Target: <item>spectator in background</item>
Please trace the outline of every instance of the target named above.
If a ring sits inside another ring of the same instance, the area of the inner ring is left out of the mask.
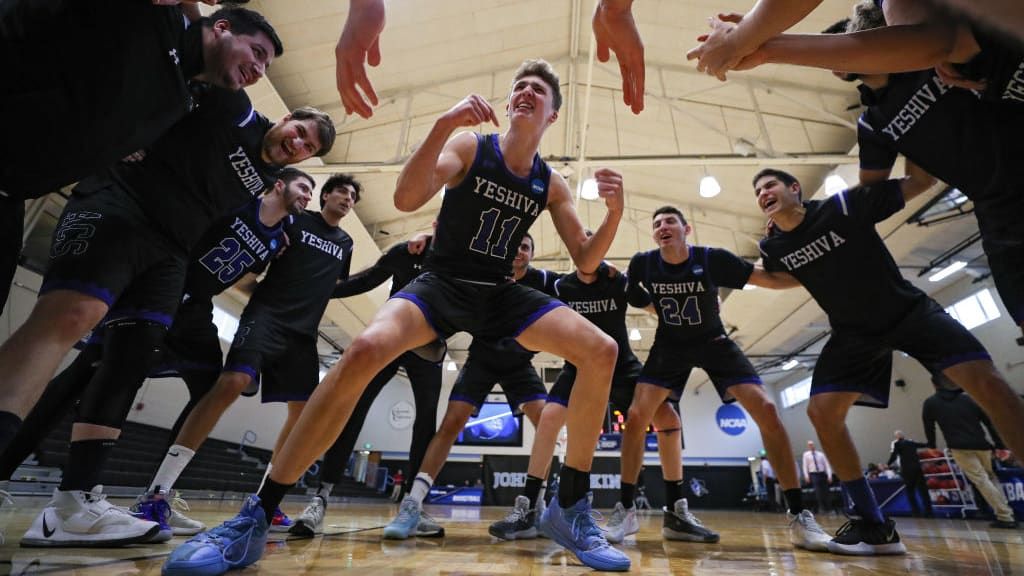
[[[814,441],[807,441],[807,448],[802,457],[804,483],[813,486],[816,496],[817,506],[815,513],[831,511],[831,498],[829,488],[832,475],[832,470],[825,453],[816,450]]]
[[[907,498],[910,503],[913,515],[917,517],[921,516],[923,502],[923,512],[926,517],[932,517],[931,501],[924,476],[922,472],[917,450],[928,445],[906,438],[902,430],[895,430],[894,435],[895,439],[891,447],[891,453],[887,463],[889,467],[898,461],[900,473],[904,482]]]
[[[937,423],[956,462],[967,477],[994,510],[996,518],[991,527],[1012,529],[1018,526],[1012,511],[993,471],[991,462],[993,449],[1002,450],[1006,448],[986,415],[972,399],[940,373],[932,375],[932,382],[937,392],[924,402],[922,417],[929,447],[936,448],[935,427]],[[983,427],[988,431],[991,441],[986,436]]]
[[[392,478],[393,482],[393,490],[390,499],[395,502],[399,502],[403,492],[404,476],[401,468],[399,468]]]

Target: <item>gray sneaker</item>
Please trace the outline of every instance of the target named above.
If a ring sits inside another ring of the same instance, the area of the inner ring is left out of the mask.
[[[445,532],[443,527],[421,508],[420,513],[419,522],[416,528],[416,537],[440,538],[445,536]]]
[[[833,538],[822,529],[811,512],[805,509],[795,516],[788,513],[790,542],[796,547],[814,551],[828,551],[828,542]]]
[[[705,527],[693,514],[688,511],[688,504],[686,498],[681,498],[675,502],[672,510],[663,507],[663,523],[662,534],[665,539],[709,543],[717,543],[720,538],[719,534]]]
[[[632,507],[627,510],[621,502],[617,502],[612,512],[609,520],[605,529],[606,535],[606,539],[611,543],[621,543],[628,536],[639,532],[639,525],[636,512],[636,508]]]
[[[305,537],[312,537],[323,532],[323,524],[325,513],[325,504],[322,498],[318,495],[314,495],[305,509],[289,529],[289,533],[293,535]]]
[[[515,500],[514,506],[504,519],[491,524],[488,530],[491,535],[497,538],[505,540],[530,539],[537,537],[537,516],[536,511],[529,508],[529,498],[524,495],[518,495]]]

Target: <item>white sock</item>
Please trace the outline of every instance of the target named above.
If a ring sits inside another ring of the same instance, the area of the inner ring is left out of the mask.
[[[149,492],[153,492],[158,489],[163,493],[168,493],[174,484],[188,464],[195,455],[195,451],[186,447],[175,444],[169,448],[165,457],[159,468],[149,489]]]
[[[262,491],[262,489],[268,478],[273,466],[272,463],[268,463],[263,476],[259,485],[256,491],[257,494]]]
[[[540,504],[544,502],[545,493],[546,495],[547,482],[542,482],[541,486],[538,492],[536,504],[536,507],[539,508]]]
[[[334,488],[334,483],[321,482],[320,486],[316,493],[317,496],[319,496],[326,502]]]
[[[428,494],[434,480],[430,475],[424,472],[419,472],[415,478],[409,496],[421,504]]]

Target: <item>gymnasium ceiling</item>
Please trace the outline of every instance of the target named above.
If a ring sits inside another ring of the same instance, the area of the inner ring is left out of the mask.
[[[558,121],[546,132],[540,154],[568,179],[573,189],[596,168],[608,165],[624,173],[627,211],[608,259],[624,269],[633,253],[654,247],[649,233],[650,213],[658,206],[671,203],[681,208],[694,226],[693,242],[726,248],[753,261],[765,223],[752,197],[750,178],[759,168],[770,165],[790,171],[820,197],[825,177],[836,170],[852,184],[856,179],[856,120],[860,108],[855,88],[824,71],[774,65],[733,76],[725,83],[697,72],[684,54],[704,28],[706,17],[720,11],[745,11],[749,0],[642,0],[633,7],[645,42],[647,67],[646,110],[636,117],[622,104],[617,64],[601,64],[592,58],[591,0],[388,0],[388,23],[381,40],[382,65],[369,71],[381,101],[372,118],[345,117],[335,86],[333,49],[349,8],[344,0],[254,0],[248,5],[266,15],[281,35],[287,52],[273,63],[266,81],[249,90],[258,107],[272,119],[297,106],[316,106],[335,117],[339,136],[332,153],[306,167],[322,178],[335,171],[356,172],[366,188],[362,201],[343,225],[357,239],[355,271],[377,259],[378,251],[428,228],[440,204],[440,195],[412,215],[395,210],[391,197],[400,166],[428,131],[436,117],[472,91],[487,97],[501,115],[513,71],[525,58],[544,57],[560,71],[565,102]],[[721,310],[736,339],[758,365],[781,361],[822,335],[828,322],[803,289],[772,293],[761,289],[727,294]],[[919,198],[906,211],[878,226],[908,277],[976,229],[972,217],[926,228],[903,223],[927,198]],[[333,303],[322,327],[325,337],[344,347],[368,320],[385,294],[383,287],[369,296]],[[535,265],[566,272],[572,267],[546,215],[531,230],[537,241]],[[827,0],[794,30],[814,33],[848,14],[852,3],[845,0]],[[642,340],[633,344],[642,358],[652,343],[655,321],[633,310],[628,324],[641,330]],[[603,203],[580,200],[577,206],[585,225],[597,226],[604,215]],[[700,198],[697,185],[704,175],[717,177],[723,191],[715,198]],[[449,342],[454,360],[462,361],[469,339],[462,335]],[[792,375],[766,366],[768,382]],[[924,282],[918,285],[933,293],[945,284]],[[540,355],[537,366],[556,366],[554,359]],[[976,244],[966,252],[971,259],[981,253]],[[984,258],[972,262],[983,272]]]

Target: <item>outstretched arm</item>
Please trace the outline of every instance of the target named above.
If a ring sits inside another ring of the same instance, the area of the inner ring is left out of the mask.
[[[576,266],[583,272],[589,274],[594,272],[601,263],[616,234],[623,210],[623,197],[622,178],[620,174],[610,169],[598,169],[593,176],[597,180],[599,195],[605,198],[607,212],[604,220],[592,236],[588,238],[575,210],[571,193],[563,177],[553,170],[550,178],[548,208],[554,225]]]
[[[904,72],[926,69],[947,62],[965,62],[980,51],[968,25],[939,19],[933,19],[919,24],[891,26],[843,34],[784,34],[768,40],[762,46],[736,65],[736,70],[745,70],[767,63],[799,65],[860,74],[878,74]]]
[[[643,43],[631,11],[633,0],[601,0],[595,10],[592,20],[592,26],[596,42],[598,61],[608,62],[613,51],[619,64],[622,81],[623,100],[631,109],[634,114],[639,114],[644,107],[645,68]]]
[[[734,69],[738,63],[769,39],[783,32],[801,20],[819,4],[822,0],[759,0],[751,10],[740,20],[737,14],[719,14],[717,19],[739,20],[735,27],[713,28],[707,39],[703,43],[689,51],[686,56],[688,60],[698,59],[697,68],[724,81],[728,70]]]
[[[760,265],[755,264],[754,268],[747,283],[765,288],[774,289],[787,289],[801,286],[800,282],[791,274],[784,272],[768,272]]]
[[[354,113],[368,119],[373,113],[371,105],[378,105],[378,98],[366,74],[365,64],[372,66],[378,66],[381,60],[379,44],[379,37],[385,25],[386,15],[384,0],[350,0],[350,10],[343,30],[335,49],[336,63],[336,78],[337,88],[347,115]]]

